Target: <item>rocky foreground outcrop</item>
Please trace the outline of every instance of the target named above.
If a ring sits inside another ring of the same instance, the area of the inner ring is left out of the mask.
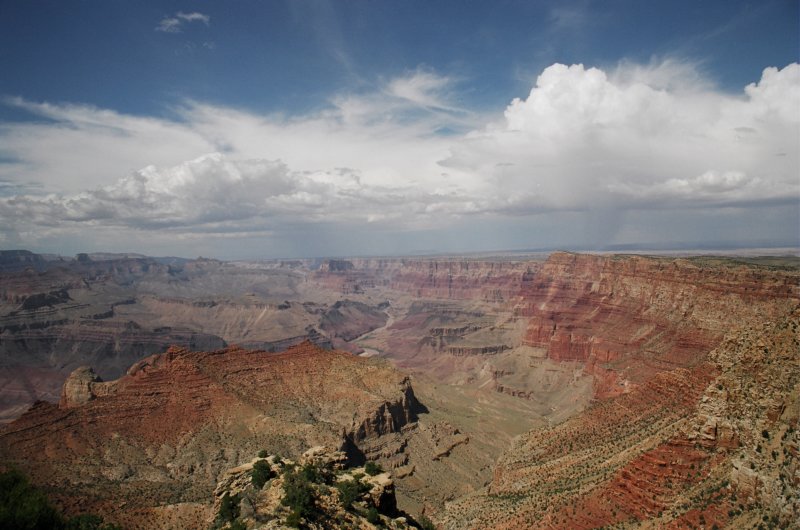
[[[369,529],[380,528],[403,530],[419,527],[417,522],[398,512],[392,476],[375,465],[354,467],[348,466],[346,454],[320,446],[309,449],[296,460],[266,454],[225,472],[214,491],[213,517],[207,523],[212,528],[272,529],[305,528],[316,530],[335,528]]]
[[[260,449],[289,456],[299,454],[307,447],[319,445],[341,448],[353,463],[364,459],[358,445],[386,433],[398,432],[416,419],[417,402],[408,378],[381,361],[363,359],[347,353],[325,350],[307,342],[276,354],[233,347],[212,352],[193,352],[177,347],[135,363],[118,381],[100,382],[90,369],[80,368],[67,380],[60,405],[41,402],[0,431],[0,461],[28,472],[35,484],[45,487],[68,513],[89,510],[130,528],[152,528],[170,524],[163,505],[172,505],[171,512],[208,510],[209,497],[223,471],[251,458]]]

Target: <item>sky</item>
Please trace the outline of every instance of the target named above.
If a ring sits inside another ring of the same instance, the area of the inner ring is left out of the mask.
[[[470,252],[535,249],[702,248],[800,247],[800,3],[796,0],[732,1],[491,1],[278,0],[225,2],[0,0],[0,248],[67,254],[102,251],[237,259]]]

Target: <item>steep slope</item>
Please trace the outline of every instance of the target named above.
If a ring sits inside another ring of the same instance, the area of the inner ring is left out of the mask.
[[[358,345],[389,358],[398,366],[413,373],[432,415],[421,418],[421,428],[433,417],[450,425],[418,430],[410,437],[371,452],[398,471],[398,498],[407,505],[434,509],[458,495],[469,495],[490,479],[486,470],[510,442],[508,434],[548,425],[557,426],[595,401],[589,421],[599,439],[578,424],[571,424],[553,453],[563,457],[576,437],[611,454],[623,447],[648,447],[655,431],[666,437],[675,424],[694,410],[701,393],[716,372],[706,358],[732,327],[745,323],[753,325],[778,318],[800,301],[800,274],[795,270],[773,270],[774,260],[765,265],[722,259],[675,259],[632,256],[598,256],[554,252],[546,261],[416,259],[412,260],[340,260],[323,265],[312,279],[345,291],[385,297],[389,301],[387,325],[355,340]],[[427,462],[419,456],[436,452],[438,445],[455,448],[444,459]],[[559,481],[569,482],[576,470],[566,465]],[[619,438],[612,447],[602,436],[610,433]],[[623,395],[620,401],[605,405],[604,400]],[[577,466],[589,466],[579,457],[573,457]],[[610,464],[601,471],[609,474],[616,468]]]
[[[66,383],[60,407],[41,402],[0,432],[0,460],[29,472],[35,482],[48,488],[54,498],[67,510],[89,509],[111,520],[135,522],[138,511],[166,503],[206,503],[221,472],[263,449],[286,455],[298,454],[305,448],[316,445],[344,448],[355,460],[361,458],[358,446],[366,441],[399,430],[415,420],[418,405],[407,378],[380,361],[365,360],[346,353],[326,350],[307,342],[278,354],[232,348],[205,353],[174,348],[137,363],[119,380],[103,383],[86,369],[77,370]]]
[[[547,262],[531,286],[520,311],[531,318],[525,340],[531,346],[545,349],[549,359],[579,361],[595,378],[595,403],[581,414],[553,427],[534,430],[518,439],[500,460],[488,490],[449,505],[442,520],[446,528],[594,528],[611,524],[634,527],[648,520],[654,527],[697,525],[738,526],[764,518],[777,525],[798,519],[795,469],[800,338],[798,334],[798,272],[723,265],[702,266],[686,261],[556,254]]]
[[[687,260],[659,259],[634,256],[594,256],[563,253],[553,253],[533,280],[523,285],[523,303],[517,312],[530,320],[523,342],[534,347],[546,348],[548,359],[584,362],[596,378],[598,397],[618,394],[628,387],[648,380],[653,374],[678,367],[688,367],[702,361],[707,353],[719,342],[730,326],[742,322],[757,322],[782,315],[800,299],[800,275],[796,272],[775,271],[753,267],[699,266]]]

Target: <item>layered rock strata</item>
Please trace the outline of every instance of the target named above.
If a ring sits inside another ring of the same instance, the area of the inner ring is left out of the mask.
[[[797,272],[760,270],[749,267],[701,267],[689,262],[631,258],[620,259],[561,254],[551,257],[520,310],[531,318],[526,341],[547,351],[549,358],[581,361],[597,379],[594,405],[563,423],[533,431],[519,438],[499,461],[487,492],[450,504],[440,521],[445,528],[594,528],[611,525],[635,527],[645,523],[658,528],[714,527],[746,528],[768,522],[775,527],[791,527],[798,519],[797,439],[800,374],[800,309]]]
[[[536,260],[518,260],[446,258],[397,258],[393,259],[360,259],[328,261],[321,266],[314,275],[314,280],[329,289],[338,290],[346,294],[362,293],[371,288],[388,289],[405,293],[417,298],[437,298],[459,300],[474,300],[494,302],[507,302],[517,296],[521,285],[530,280],[541,264]]]
[[[732,325],[778,317],[800,300],[800,275],[796,272],[779,272],[751,267],[699,266],[689,261],[636,257],[596,256],[554,253],[532,280],[523,286],[518,314],[530,320],[524,339],[525,344],[546,349],[548,357],[555,361],[582,361],[596,377],[598,397],[615,395],[661,371],[690,366],[702,361],[707,353],[716,346]]]

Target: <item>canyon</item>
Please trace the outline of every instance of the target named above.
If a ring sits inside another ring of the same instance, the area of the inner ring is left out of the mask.
[[[305,260],[230,262],[88,255],[72,260],[16,252],[0,257],[0,412],[6,424],[0,431],[0,458],[29,474],[68,514],[90,509],[130,528],[204,525],[214,517],[213,490],[225,471],[250,461],[260,449],[295,459],[314,445],[341,451],[352,466],[375,460],[393,474],[397,506],[407,514],[428,516],[442,528],[551,528],[733,526],[768,524],[785,527],[800,518],[798,451],[800,402],[800,259],[688,257],[572,254]]]

